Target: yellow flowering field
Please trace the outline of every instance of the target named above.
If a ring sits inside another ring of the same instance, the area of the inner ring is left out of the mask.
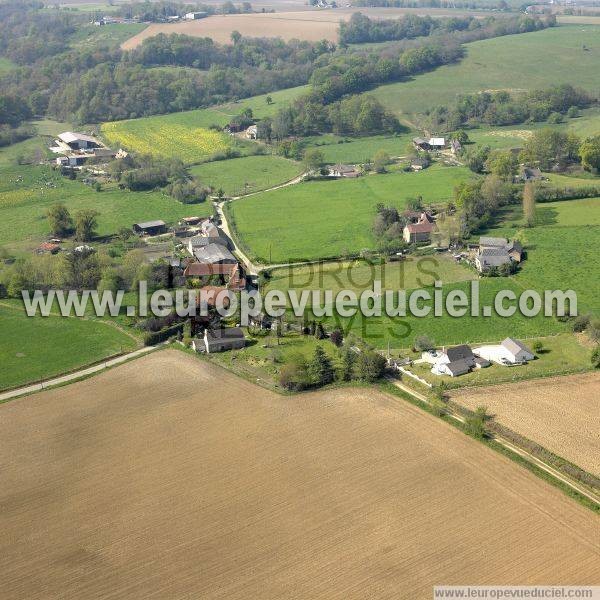
[[[196,126],[192,123],[178,122],[173,119],[173,115],[168,115],[134,120],[103,123],[102,128],[102,133],[108,144],[116,148],[121,147],[133,151],[168,158],[179,158],[187,163],[196,163],[211,155],[226,150],[230,145],[230,138],[222,132]]]

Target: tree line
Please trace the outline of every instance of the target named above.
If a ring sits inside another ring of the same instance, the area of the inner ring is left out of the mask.
[[[339,27],[339,38],[340,44],[353,44],[374,43],[430,36],[436,34],[440,36],[457,32],[471,32],[463,41],[474,41],[481,32],[487,37],[494,37],[518,33],[524,33],[539,30],[556,24],[556,19],[551,16],[541,18],[527,15],[523,15],[507,18],[499,18],[492,16],[482,19],[471,17],[434,18],[427,16],[407,15],[400,19],[371,19],[359,12],[353,14],[348,22],[341,21]]]
[[[498,126],[518,124],[528,122],[537,122],[548,121],[554,123],[561,122],[563,116],[577,117],[580,109],[589,107],[594,101],[591,95],[584,90],[568,84],[564,84],[541,90],[536,90],[524,93],[510,93],[506,91],[477,93],[461,96],[453,106],[439,106],[428,112],[426,120],[430,128],[441,131],[452,131],[459,128],[485,124]]]

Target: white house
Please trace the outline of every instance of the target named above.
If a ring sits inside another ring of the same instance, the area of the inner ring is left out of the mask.
[[[512,338],[507,338],[500,343],[502,344],[482,346],[474,349],[473,352],[477,356],[504,366],[522,364],[535,358],[533,352],[520,341]]]

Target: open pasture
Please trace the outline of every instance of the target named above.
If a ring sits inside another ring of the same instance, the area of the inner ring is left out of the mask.
[[[584,88],[595,95],[600,86],[600,71],[597,67],[600,56],[600,26],[565,25],[541,31],[496,38],[474,42],[466,45],[467,55],[460,63],[440,67],[431,72],[416,76],[411,80],[382,86],[369,92],[377,98],[389,109],[399,114],[412,115],[434,106],[451,104],[459,95],[491,90],[517,91],[547,88],[558,83],[569,83]]]
[[[600,577],[600,548],[594,515],[524,469],[411,405],[372,389],[351,388],[281,398],[195,358],[166,350],[105,372],[92,379],[0,406],[1,501],[0,584],[6,596],[30,599],[124,597],[263,599],[290,597],[333,599],[396,598],[417,600],[430,599],[434,584],[596,584]]]
[[[383,150],[393,157],[405,156],[413,136],[408,134],[369,136],[360,138],[342,137],[331,134],[326,134],[318,137],[308,138],[309,145],[317,148],[322,152],[325,162],[330,164],[343,163],[360,164],[370,162],[379,150]]]
[[[600,377],[597,372],[563,377],[557,377],[492,387],[463,390],[452,393],[452,399],[470,409],[484,404],[500,423],[534,441],[556,454],[574,463],[593,474],[600,476]]]
[[[332,290],[334,295],[343,290],[349,290],[359,294],[365,290],[372,289],[375,281],[379,281],[383,290],[413,289],[433,286],[436,280],[448,283],[473,280],[477,277],[476,273],[459,264],[446,254],[417,257],[411,256],[402,261],[384,263],[362,260],[331,262],[301,266],[292,266],[272,270],[266,289],[275,289],[285,291],[292,289],[299,290]]]
[[[209,162],[192,167],[191,173],[203,183],[210,186],[215,190],[222,189],[227,196],[236,196],[266,189],[289,181],[301,173],[302,168],[300,164],[281,157],[270,155],[255,155],[245,157],[220,161]]]
[[[235,201],[228,205],[238,237],[252,255],[263,262],[280,263],[355,254],[366,248],[374,248],[377,244],[371,232],[378,202],[403,208],[409,198],[422,195],[425,204],[451,200],[454,187],[470,176],[466,168],[453,168],[437,165],[419,173],[392,173],[381,175],[370,175],[350,180],[308,182]]]
[[[15,304],[6,305],[0,302],[0,376],[0,389],[10,388],[48,378],[82,367],[108,356],[135,349],[137,344],[134,338],[106,322],[56,316],[42,317],[27,317],[22,308],[17,308]]]

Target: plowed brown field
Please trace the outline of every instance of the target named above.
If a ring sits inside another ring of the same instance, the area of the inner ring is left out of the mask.
[[[600,374],[596,373],[583,374],[529,381],[511,384],[457,391],[451,395],[455,401],[471,409],[484,404],[496,416],[496,420],[516,432],[532,440],[593,474],[600,476]]]
[[[432,584],[580,584],[600,582],[600,519],[533,475],[442,422],[397,399],[369,389],[347,389],[283,398],[177,351],[161,351],[67,387],[16,400],[0,406],[0,598],[5,599],[244,599],[430,599]]]
[[[169,34],[173,33],[201,37],[209,37],[220,43],[231,43],[231,32],[238,31],[245,37],[280,37],[285,40],[296,39],[315,41],[326,39],[336,43],[338,39],[338,24],[340,20],[348,20],[357,9],[338,9],[326,11],[307,10],[303,11],[230,15],[217,15],[193,21],[165,24],[151,24],[144,30],[123,43],[121,47],[126,50],[134,48],[147,38],[162,33]],[[440,17],[473,15],[485,16],[486,12],[434,9],[360,8],[360,12],[372,18],[398,18],[406,14],[430,15]]]

